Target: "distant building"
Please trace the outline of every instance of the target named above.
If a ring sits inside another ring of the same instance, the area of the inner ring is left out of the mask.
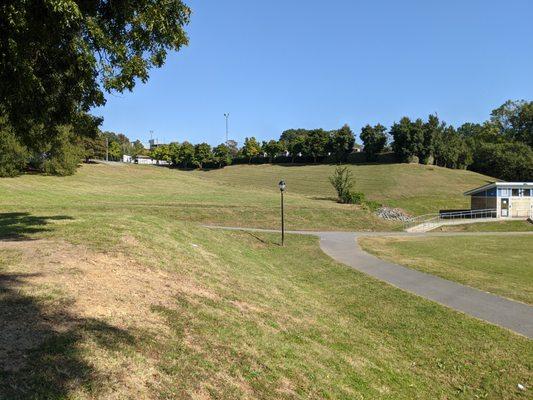
[[[163,160],[157,160],[150,157],[150,156],[139,155],[132,159],[134,160],[128,162],[133,162],[137,164],[150,165],[170,165],[171,163],[167,161]],[[123,162],[127,162],[129,161],[125,161]]]
[[[495,182],[468,191],[463,194],[471,197],[471,210],[494,210],[497,218],[533,218],[533,182]]]
[[[132,156],[124,154],[122,157],[122,162],[127,163],[132,163],[133,161],[133,160]]]
[[[150,139],[149,142],[149,150],[151,150],[159,146],[160,145],[156,143],[156,139]]]
[[[139,155],[134,158],[134,163],[139,164],[155,164],[157,160],[153,160],[151,157],[147,156]]]

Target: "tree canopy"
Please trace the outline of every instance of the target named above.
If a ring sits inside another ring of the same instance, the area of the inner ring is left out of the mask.
[[[120,92],[133,89],[137,81],[146,82],[151,68],[162,66],[169,51],[178,50],[189,42],[183,27],[188,24],[191,11],[181,0],[9,0],[4,0],[0,6],[0,110],[23,144],[30,148],[42,146],[61,134],[57,126],[69,124],[76,127],[76,131],[95,134],[101,120],[88,114],[91,108],[105,104],[104,92]],[[42,129],[32,129],[36,125]]]
[[[380,124],[374,126],[368,125],[362,128],[361,132],[360,137],[364,145],[364,150],[367,155],[368,159],[371,161],[375,160],[377,155],[382,152],[387,142],[386,127]]]

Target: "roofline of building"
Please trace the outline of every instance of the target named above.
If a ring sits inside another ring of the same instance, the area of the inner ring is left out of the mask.
[[[533,182],[492,182],[474,189],[472,189],[464,193],[465,196],[474,194],[485,190],[494,188],[495,187],[515,187],[519,186],[524,187],[533,188]]]

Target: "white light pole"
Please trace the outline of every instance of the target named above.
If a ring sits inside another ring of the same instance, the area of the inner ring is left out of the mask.
[[[225,120],[226,126],[226,144],[228,141],[228,125],[229,113],[224,113]]]

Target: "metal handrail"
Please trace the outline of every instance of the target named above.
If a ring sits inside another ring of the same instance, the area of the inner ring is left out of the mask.
[[[457,211],[445,212],[439,213],[440,217],[444,219],[455,219],[455,217],[460,218],[471,217],[479,215],[491,215],[492,218],[493,213],[495,218],[497,216],[495,215],[497,211],[496,209],[482,209],[478,210],[473,210]],[[451,217],[452,218],[447,218],[447,217]]]
[[[455,211],[439,213],[427,214],[415,217],[412,218],[404,223],[404,230],[408,229],[414,226],[426,227],[430,224],[433,224],[442,221],[447,221],[459,219],[490,218],[497,218],[497,209],[483,209],[481,210],[475,210]]]

